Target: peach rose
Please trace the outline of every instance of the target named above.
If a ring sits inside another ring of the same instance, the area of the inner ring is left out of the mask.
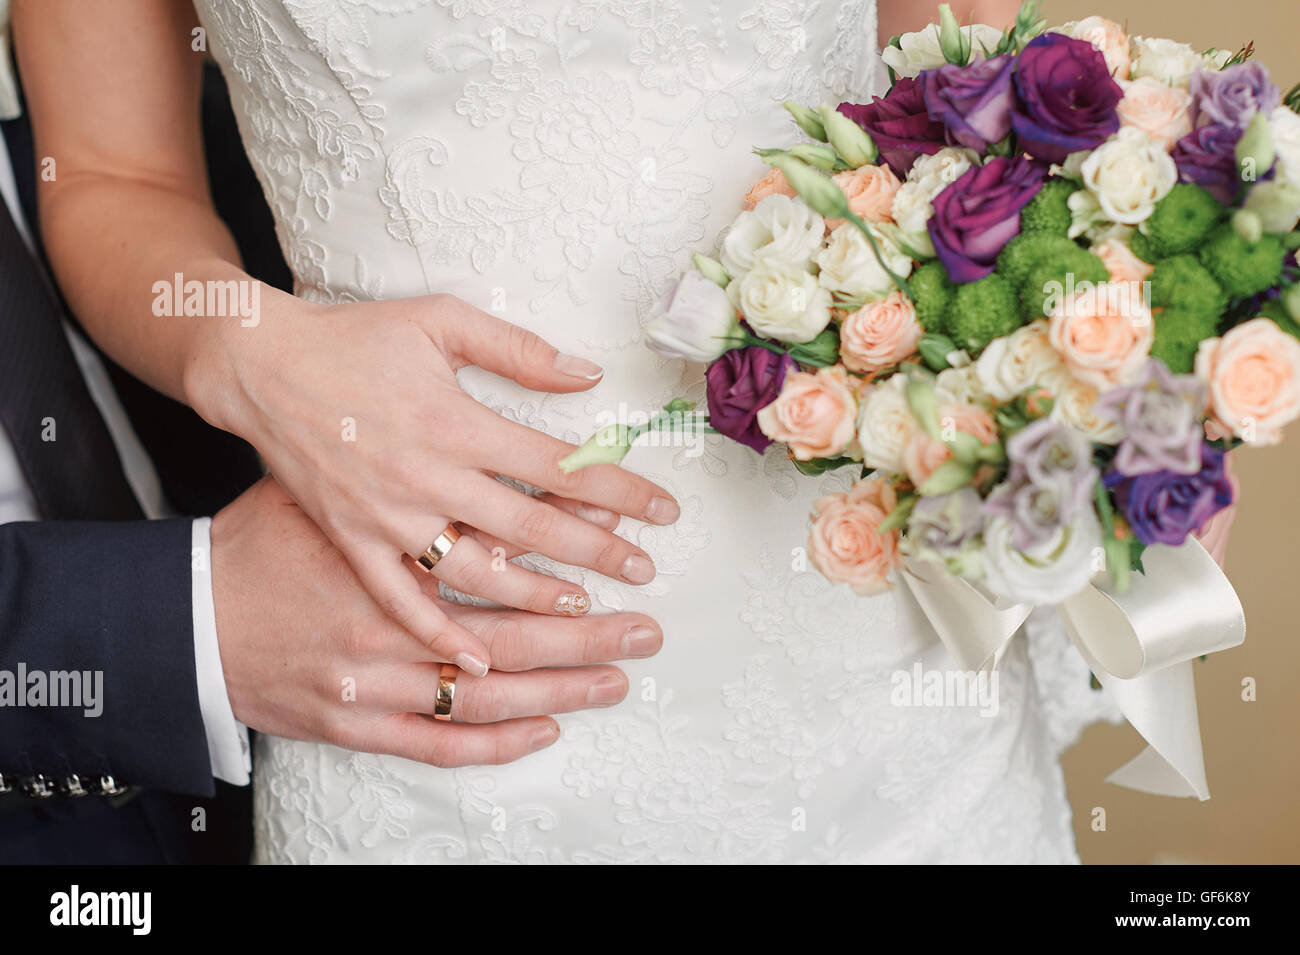
[[[1095,385],[1100,390],[1130,382],[1147,360],[1153,339],[1154,324],[1139,283],[1101,283],[1059,303],[1049,318],[1049,341],[1075,377]]]
[[[1254,444],[1276,444],[1280,440],[1282,427],[1300,415],[1300,343],[1267,318],[1259,317],[1236,326],[1221,337],[1206,340],[1200,344],[1195,365],[1195,374],[1208,384],[1212,421],[1228,432]]]
[[[919,487],[942,464],[950,458],[951,452],[945,444],[932,438],[921,429],[916,429],[909,438],[903,449],[902,456],[903,467],[912,483]],[[979,406],[967,404],[951,404],[940,407],[940,428],[951,428],[974,436],[983,444],[995,443],[998,437],[996,424],[987,410]]]
[[[879,594],[890,588],[890,575],[900,562],[898,529],[881,534],[878,528],[897,503],[895,491],[884,479],[870,478],[858,482],[849,492],[823,496],[813,503],[813,521],[808,544],[809,556],[815,567],[831,582],[849,584],[855,593],[864,596]]]
[[[773,440],[787,445],[795,458],[805,461],[817,458],[835,457],[845,451],[855,438],[857,407],[853,388],[843,367],[837,366],[832,368],[820,368],[816,373],[796,372],[788,374],[778,397],[758,412],[757,421],[762,432]]]
[[[888,166],[867,164],[855,169],[838,173],[832,177],[848,199],[850,209],[862,219],[869,221],[893,222],[892,211],[894,200],[902,184]],[[827,218],[826,223],[828,233],[843,224],[845,220]]]
[[[840,324],[840,357],[849,370],[864,374],[871,374],[897,364],[914,353],[924,330],[917,319],[914,306],[900,291],[895,290],[881,301],[869,303],[846,316]]]
[[[1129,38],[1119,24],[1099,16],[1090,16],[1073,24],[1069,32],[1071,37],[1090,43],[1104,55],[1110,75],[1118,80],[1123,80],[1129,76],[1131,61]]]
[[[795,198],[797,194],[779,168],[771,168],[767,174],[753,186],[746,196],[744,202],[745,208],[752,211],[760,201],[769,196],[777,194]]]
[[[1124,95],[1117,108],[1122,126],[1134,127],[1145,132],[1153,139],[1161,143],[1166,150],[1172,150],[1180,138],[1193,131],[1190,113],[1191,97],[1187,90],[1171,86],[1151,77],[1143,77],[1124,84]]]
[[[1112,238],[1103,241],[1092,247],[1091,251],[1101,259],[1107,268],[1113,282],[1144,282],[1154,269],[1152,265],[1137,257],[1125,243],[1118,239]]]

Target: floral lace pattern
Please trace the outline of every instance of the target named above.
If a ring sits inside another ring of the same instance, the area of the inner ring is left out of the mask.
[[[793,131],[779,103],[865,96],[880,85],[873,0],[198,0],[196,5],[230,85],[244,141],[275,217],[300,295],[324,303],[449,292],[604,364],[607,382],[586,395],[537,395],[471,368],[460,373],[465,390],[509,419],[576,441],[617,401],[644,412],[679,394],[702,398],[698,369],[651,356],[639,346],[641,323],[665,287],[735,214],[747,185],[764,171],[749,148],[788,141]],[[610,710],[565,715],[557,744],[514,765],[451,770],[262,736],[255,780],[258,857],[268,862],[1072,861],[1074,853],[1057,754],[1079,720],[1103,709],[1069,661],[1063,633],[1045,624],[1006,658],[997,718],[959,707],[894,707],[891,675],[918,665],[942,670],[948,658],[906,592],[865,601],[802,568],[807,507],[844,476],[803,479],[785,459],[709,438],[697,446],[640,450],[630,459],[680,498],[684,517],[670,529],[626,523],[622,530],[654,557],[660,574],[650,587],[634,588],[533,556],[531,566],[582,582],[601,610],[644,610],[662,622],[668,642],[657,658],[629,663],[630,699]],[[1043,684],[1070,714],[1038,699]]]

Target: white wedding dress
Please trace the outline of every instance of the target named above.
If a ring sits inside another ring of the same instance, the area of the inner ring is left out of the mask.
[[[701,368],[657,358],[640,345],[640,325],[661,292],[740,210],[742,196],[764,170],[750,148],[788,143],[798,134],[780,103],[864,98],[881,84],[872,0],[198,0],[198,11],[230,86],[244,141],[268,198],[301,296],[325,303],[451,292],[605,366],[605,380],[589,395],[538,395],[472,369],[462,376],[467,391],[508,418],[577,442],[605,409],[655,409],[674,396],[702,397]],[[1003,661],[997,718],[970,709],[891,706],[891,673],[953,666],[907,591],[863,600],[796,566],[812,499],[851,480],[848,471],[806,479],[774,450],[763,456],[712,437],[701,455],[670,448],[636,449],[626,463],[673,490],[682,504],[682,520],[667,529],[626,522],[622,530],[654,557],[660,576],[644,589],[536,560],[533,565],[582,580],[600,612],[635,608],[661,620],[667,644],[656,658],[627,665],[633,690],[619,707],[560,717],[563,737],[549,749],[511,765],[453,770],[262,736],[255,770],[257,855],[264,862],[1068,862],[1077,860],[1058,755],[1084,724],[1109,710],[1052,618],[1039,619]]]

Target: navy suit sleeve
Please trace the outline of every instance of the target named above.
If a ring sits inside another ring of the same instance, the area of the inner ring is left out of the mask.
[[[51,777],[112,775],[118,783],[205,796],[215,792],[197,692],[193,635],[190,519],[151,521],[95,522],[19,522],[0,525],[0,748],[0,772],[24,777],[38,773]],[[92,694],[96,673],[103,675],[97,717],[92,706],[50,706],[38,706],[16,705],[32,700],[33,674],[58,672],[87,674]],[[20,670],[28,674],[26,686],[15,686]]]

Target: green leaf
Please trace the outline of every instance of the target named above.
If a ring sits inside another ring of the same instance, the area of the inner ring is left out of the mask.
[[[917,488],[920,495],[933,496],[952,492],[971,483],[974,475],[974,467],[949,457]]]
[[[934,333],[925,333],[918,342],[918,350],[927,366],[937,372],[950,367],[947,356],[958,349],[956,345],[948,336]]]
[[[839,456],[835,458],[817,458],[805,461],[794,458],[790,459],[796,468],[802,473],[809,476],[818,476],[845,466],[861,463],[847,456]]]
[[[878,532],[882,534],[904,526],[916,503],[919,499],[919,494],[909,493],[900,497],[896,505],[878,527]]]

